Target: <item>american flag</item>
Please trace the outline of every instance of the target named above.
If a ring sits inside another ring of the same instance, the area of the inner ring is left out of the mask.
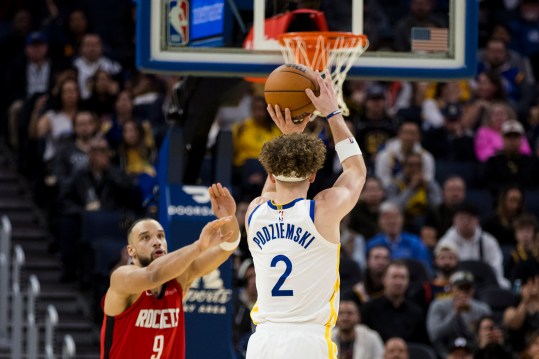
[[[414,27],[411,31],[411,36],[412,52],[420,51],[441,52],[448,51],[448,28],[432,28]]]

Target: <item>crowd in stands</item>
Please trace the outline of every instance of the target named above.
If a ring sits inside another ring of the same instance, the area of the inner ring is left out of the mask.
[[[339,316],[333,336],[342,358],[414,358],[414,354],[425,350],[440,358],[539,358],[539,83],[539,0],[492,0],[479,1],[480,13],[477,75],[472,79],[437,82],[347,80],[344,86],[345,99],[351,112],[347,120],[362,149],[370,173],[358,203],[341,225],[341,298]],[[134,2],[93,0],[32,2],[15,0],[0,3],[0,134],[17,158],[19,172],[32,186],[34,199],[46,215],[53,239],[48,250],[59,255],[62,263],[62,282],[79,284],[81,289],[100,292],[93,276],[93,264],[81,255],[89,249],[81,237],[86,213],[116,211],[125,219],[157,215],[157,154],[168,127],[166,119],[174,86],[180,77],[140,73],[134,66]],[[209,154],[218,131],[232,131],[232,189],[238,203],[239,223],[249,201],[259,194],[267,176],[256,159],[264,142],[281,134],[267,114],[260,85],[244,82],[237,104],[220,107],[207,142]],[[375,1],[365,0],[365,30],[371,41],[371,50],[410,51],[409,28],[416,26],[446,26],[449,0]],[[234,342],[239,358],[244,356],[247,341],[254,328],[248,313],[256,301],[256,274],[244,240],[235,256],[235,289]],[[310,189],[313,194],[331,185],[341,169],[323,118],[316,118],[306,129],[323,140],[329,150],[326,162]],[[347,30],[350,24],[339,20],[350,1],[282,1],[296,7],[309,6],[324,9],[331,30]],[[207,184],[212,178],[199,178],[198,184]]]

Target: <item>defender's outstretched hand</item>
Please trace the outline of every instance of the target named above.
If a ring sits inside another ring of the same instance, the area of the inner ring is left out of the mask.
[[[236,204],[234,199],[227,188],[222,186],[219,182],[209,187],[208,190],[210,197],[213,212],[217,218],[222,218],[228,216],[234,216],[236,212]]]
[[[284,117],[282,111],[279,105],[272,106],[268,104],[267,110],[271,117],[274,122],[283,134],[302,133],[307,125],[310,115],[305,117],[303,121],[299,123],[295,123],[292,121],[291,114],[290,110],[288,108],[284,109]]]
[[[198,241],[200,249],[203,251],[227,241],[232,237],[233,231],[224,232],[225,230],[223,227],[235,220],[235,217],[231,216],[227,216],[210,222],[206,224],[202,230]]]
[[[325,117],[329,114],[339,109],[337,97],[337,94],[334,88],[333,82],[330,74],[328,70],[324,70],[324,78],[318,73],[316,74],[318,82],[320,89],[320,95],[316,96],[312,90],[308,88],[305,91],[307,95],[315,106],[317,110],[321,113],[321,116]]]

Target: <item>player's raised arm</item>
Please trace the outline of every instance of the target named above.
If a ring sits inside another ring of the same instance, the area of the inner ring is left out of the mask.
[[[128,253],[134,265],[127,265],[119,267],[112,273],[110,286],[105,300],[105,312],[109,315],[117,315],[130,305],[127,301],[129,297],[156,288],[169,281],[182,275],[187,270],[194,260],[210,248],[230,239],[232,232],[225,233],[222,229],[236,219],[230,216],[209,222],[203,229],[198,240],[191,244],[171,253],[167,254],[167,245],[163,228],[157,221],[150,219],[141,220],[133,226],[128,235]]]
[[[223,262],[227,260],[239,244],[241,237],[237,220],[235,215],[236,211],[236,204],[234,199],[227,188],[218,183],[213,185],[208,189],[212,205],[212,210],[217,218],[228,218],[232,217],[232,220],[222,226],[221,231],[229,234],[227,240],[219,243],[219,245],[212,247],[193,261],[193,262],[186,272],[177,279],[185,291],[196,278],[200,277],[218,268]]]
[[[335,144],[335,149],[343,167],[343,172],[336,181],[332,189],[321,192],[316,198],[321,200],[328,204],[331,208],[329,212],[341,218],[349,212],[356,204],[366,179],[366,168],[365,163],[358,145],[356,141],[345,122],[338,105],[337,98],[329,72],[326,69],[324,78],[317,74],[318,82],[320,86],[320,96],[316,96],[310,89],[306,89],[307,94],[322,116],[326,117],[331,130]]]

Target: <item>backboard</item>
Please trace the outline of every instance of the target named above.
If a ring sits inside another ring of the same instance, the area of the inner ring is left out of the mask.
[[[348,78],[389,80],[393,79],[444,80],[473,77],[476,69],[478,14],[478,0],[402,0],[398,2],[387,0],[282,0],[278,1],[256,0],[139,0],[137,8],[137,65],[142,71],[164,73],[238,77],[250,76],[264,77],[284,62],[276,37],[281,32],[326,30],[335,31],[347,31],[366,34],[370,42],[369,48],[354,64],[348,73]]]

